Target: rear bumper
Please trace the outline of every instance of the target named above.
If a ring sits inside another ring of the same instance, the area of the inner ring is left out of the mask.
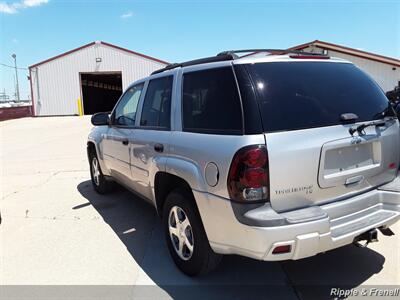
[[[276,260],[299,259],[307,257],[352,243],[355,237],[371,229],[383,226],[388,227],[400,219],[400,177],[396,181],[380,188],[345,200],[319,206],[278,214],[268,205],[263,206],[246,212],[243,218],[247,220],[246,225],[236,217],[230,201],[213,195],[194,191],[197,204],[211,247],[215,252],[225,254],[236,254],[263,260]],[[279,245],[291,245],[291,252],[282,254],[272,254],[272,250]]]

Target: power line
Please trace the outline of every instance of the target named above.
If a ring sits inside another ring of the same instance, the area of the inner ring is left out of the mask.
[[[11,68],[16,69],[14,68],[16,67],[12,66],[6,64],[0,63],[0,65]],[[17,69],[24,70],[29,70],[26,68],[17,67]]]

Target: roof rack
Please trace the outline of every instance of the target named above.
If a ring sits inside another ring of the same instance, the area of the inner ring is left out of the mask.
[[[237,58],[230,54],[223,54],[225,55],[220,55],[209,57],[198,59],[180,63],[176,63],[170,64],[165,67],[161,69],[159,69],[151,73],[151,75],[157,74],[165,71],[180,67],[184,67],[188,66],[201,64],[206,63],[216,62],[223,61],[228,61]]]
[[[320,53],[306,52],[300,50],[278,49],[244,49],[242,50],[234,50],[224,51],[219,53],[215,56],[198,59],[184,62],[180,63],[174,63],[170,64],[163,68],[157,70],[151,73],[151,75],[157,74],[162,72],[180,67],[184,67],[188,66],[201,64],[206,63],[235,60],[235,59],[242,58],[236,54],[239,53],[250,53],[250,55],[262,52],[266,52],[277,55],[286,54],[294,54],[324,56],[326,55]]]
[[[321,56],[325,56],[324,54],[311,52],[307,52],[299,50],[281,49],[242,49],[240,50],[230,50],[221,52],[216,56],[222,55],[226,55],[228,54],[236,56],[236,58],[241,58],[236,54],[239,53],[250,53],[250,55],[262,52],[265,52],[277,55],[286,54],[295,54],[310,55]]]

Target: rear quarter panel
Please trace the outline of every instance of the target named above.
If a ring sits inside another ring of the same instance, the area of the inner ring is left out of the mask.
[[[227,178],[231,162],[234,154],[241,148],[248,145],[265,144],[264,134],[254,135],[245,135],[241,136],[208,134],[185,132],[179,132],[177,131],[172,133],[172,140],[170,148],[170,154],[167,160],[167,166],[166,171],[182,178],[186,180],[192,189],[203,192],[208,192],[225,198],[229,198],[227,187]],[[205,178],[205,172],[206,168],[209,163],[214,163],[218,168],[218,183],[214,186],[208,185]]]

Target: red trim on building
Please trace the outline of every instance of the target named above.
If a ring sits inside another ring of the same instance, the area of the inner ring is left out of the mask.
[[[100,44],[101,44],[132,54],[151,60],[164,64],[170,64],[167,62],[159,59],[146,55],[126,49],[112,44],[101,41],[100,40]],[[45,63],[52,61],[61,57],[65,56],[83,49],[94,45],[96,44],[96,42],[92,42],[90,43],[82,46],[71,50],[53,57],[30,66],[29,65],[29,69],[32,68],[36,67]]]
[[[54,60],[59,58],[70,54],[80,50],[86,48],[95,44],[95,42],[91,42],[91,43],[83,45],[83,46],[76,48],[66,52],[50,58],[40,62],[33,65],[29,66],[29,69],[32,68],[36,67],[43,64]]]
[[[317,42],[320,42],[317,40],[315,40],[311,42],[305,43],[295,46],[289,48],[286,50],[301,50],[307,47],[312,45]]]
[[[381,55],[352,48],[330,43],[325,42],[317,40],[296,46],[287,49],[294,50],[301,50],[310,46],[314,46],[329,50],[330,50],[346,54],[383,63],[390,65],[400,67],[400,60],[394,58]]]
[[[29,75],[30,87],[31,97],[32,105],[31,112],[32,116],[35,116],[35,106],[33,90],[33,82],[31,69],[29,67]]]
[[[170,63],[153,57],[136,52],[131,50],[114,45],[106,42],[104,42],[102,40],[101,44],[114,48],[120,50],[145,58],[151,60],[164,64],[169,65],[167,64],[171,64]]]

